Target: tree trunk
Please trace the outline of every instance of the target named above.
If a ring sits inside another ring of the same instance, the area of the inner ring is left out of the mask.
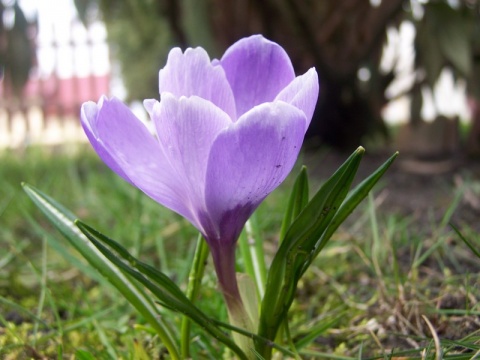
[[[384,95],[385,88],[393,78],[392,74],[383,75],[379,73],[379,64],[387,25],[395,20],[402,10],[403,0],[382,1],[379,6],[373,7],[368,0],[341,0],[334,2],[314,2],[303,0],[233,0],[226,2],[222,0],[212,0],[211,19],[214,37],[224,50],[241,37],[256,33],[260,33],[282,45],[290,56],[297,72],[302,73],[312,66],[316,66],[320,79],[320,96],[312,122],[307,134],[311,145],[325,144],[348,151],[357,147],[368,133],[377,131],[386,132],[380,113],[382,107],[386,102]],[[372,76],[368,83],[359,83],[357,76],[358,68],[368,66]]]

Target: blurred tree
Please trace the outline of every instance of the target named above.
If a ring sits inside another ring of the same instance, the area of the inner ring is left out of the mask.
[[[451,68],[456,76],[467,79],[473,97],[480,82],[474,80],[473,75],[478,67],[478,44],[474,45],[474,32],[478,33],[478,0],[421,0],[339,0],[335,1],[295,0],[75,0],[82,18],[87,21],[89,9],[97,7],[103,15],[114,52],[120,63],[130,99],[156,97],[158,69],[164,64],[169,47],[203,46],[213,55],[221,54],[227,47],[240,38],[257,32],[281,44],[290,55],[299,74],[314,65],[319,73],[321,88],[319,101],[308,135],[322,143],[345,149],[355,148],[365,135],[387,134],[381,115],[381,110],[387,102],[384,91],[396,76],[394,68],[385,73],[379,69],[388,27],[397,27],[405,20],[415,24],[417,30],[416,43],[415,80],[410,90],[412,94],[412,115],[422,107],[421,90],[423,86],[433,87],[445,66]],[[477,59],[473,52],[477,45]]]
[[[214,50],[208,24],[206,2],[195,0],[94,0],[75,0],[75,4],[82,21],[86,24],[95,19],[98,9],[106,25],[112,53],[121,66],[122,78],[127,89],[129,101],[158,97],[158,71],[165,63],[169,50],[176,45],[185,48],[191,45],[201,45],[209,51]]]
[[[452,72],[455,79],[464,79],[467,84],[467,89],[472,115],[472,124],[467,147],[468,152],[480,155],[480,3],[476,0],[466,0],[462,1],[430,1],[423,5],[423,16],[416,19],[415,58],[415,81],[414,88],[418,89],[422,86],[433,89],[437,82],[442,71],[447,68]],[[417,117],[422,104],[421,97],[416,94],[417,103],[412,102],[412,120]]]
[[[22,91],[29,78],[29,74],[35,62],[34,34],[31,33],[36,27],[36,22],[28,22],[25,16],[17,1],[15,1],[7,6],[0,2],[0,75],[4,79],[7,96],[21,99]]]

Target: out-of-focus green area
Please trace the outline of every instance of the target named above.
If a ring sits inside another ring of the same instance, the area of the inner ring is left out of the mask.
[[[133,308],[96,272],[82,260],[80,256],[52,226],[22,191],[20,181],[26,181],[52,196],[89,224],[118,241],[137,257],[169,275],[181,288],[185,289],[197,234],[186,220],[159,205],[122,180],[106,167],[89,148],[83,146],[70,153],[64,149],[28,148],[26,153],[3,152],[0,157],[0,338],[0,358],[8,360],[56,358],[97,359],[168,359],[164,347]],[[414,216],[399,216],[393,209],[381,207],[385,192],[377,188],[370,198],[355,213],[351,221],[340,229],[302,279],[290,314],[290,335],[303,359],[371,359],[381,356],[435,359],[436,349],[432,344],[432,334],[422,315],[429,319],[439,337],[444,359],[470,359],[478,349],[479,261],[447,226],[456,210],[459,197],[438,210],[442,215],[441,221],[417,223]],[[278,232],[297,167],[289,179],[264,202],[257,211],[256,220],[269,262],[278,245]],[[209,259],[197,303],[200,308],[215,319],[226,320],[227,316],[211,263]],[[194,325],[191,342],[192,358],[199,359],[233,358],[220,344]],[[180,328],[181,315],[159,306],[161,316],[176,329]],[[467,224],[459,222],[461,232],[478,246],[478,234]],[[290,341],[284,336],[279,343],[292,349]],[[319,153],[323,170],[330,161]],[[238,270],[245,273],[245,265],[239,256]],[[314,184],[331,174],[313,176]],[[400,191],[387,183],[388,191]]]

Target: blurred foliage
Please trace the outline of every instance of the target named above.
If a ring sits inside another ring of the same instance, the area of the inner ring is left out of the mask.
[[[415,79],[409,92],[412,96],[412,118],[416,118],[422,105],[421,87],[434,87],[444,67],[451,69],[455,77],[466,79],[470,94],[478,99],[480,95],[480,55],[479,0],[432,0],[428,1],[410,0],[371,1],[367,0],[340,0],[335,2],[304,0],[233,0],[229,1],[217,0],[75,0],[81,19],[88,21],[88,15],[95,8],[106,23],[110,42],[121,67],[130,100],[158,97],[157,81],[158,71],[165,63],[168,50],[172,47],[203,46],[216,57],[239,38],[258,32],[282,45],[290,55],[297,71],[301,73],[312,66],[316,67],[320,77],[321,93],[309,134],[324,143],[347,149],[357,145],[364,135],[387,134],[380,112],[388,101],[384,92],[397,75],[395,65],[385,73],[379,69],[388,27],[398,28],[405,20],[413,23],[416,28],[415,51]],[[369,80],[359,80],[358,72],[362,68],[370,72]]]
[[[455,80],[461,79],[465,80],[472,113],[472,124],[466,147],[468,153],[476,155],[480,154],[480,4],[477,0],[464,0],[459,2],[430,1],[423,6],[424,15],[414,21],[416,27],[415,50],[415,81],[411,90],[412,99],[411,108],[411,115],[412,121],[418,123],[415,119],[420,119],[420,112],[423,104],[421,92],[422,87],[433,90],[442,72],[446,68],[452,72]]]
[[[472,67],[472,36],[471,32],[473,24],[472,17],[473,13],[465,8],[455,9],[446,3],[438,2],[425,4],[425,16],[417,24],[417,35],[415,39],[416,65],[425,71],[426,80],[429,86],[433,88],[441,72],[445,66],[449,66],[457,76],[467,77],[470,75]]]
[[[7,6],[0,1],[0,78],[5,79],[8,94],[20,99],[23,88],[28,80],[29,74],[35,62],[34,33],[36,26],[35,21],[29,22],[25,16],[17,1],[12,2]]]
[[[109,40],[114,56],[121,66],[121,74],[128,92],[128,100],[142,100],[146,98],[158,98],[158,71],[165,64],[168,53],[171,48],[177,46],[185,48],[190,44],[200,44],[208,50],[212,50],[210,35],[205,24],[207,23],[205,2],[193,0],[167,1],[143,0],[139,1],[125,0],[75,0],[75,4],[79,13],[81,20],[86,24],[95,19],[95,13],[99,11],[107,27]]]

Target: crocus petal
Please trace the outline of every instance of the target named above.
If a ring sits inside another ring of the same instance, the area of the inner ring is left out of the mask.
[[[224,111],[232,118],[236,118],[235,102],[232,91],[222,67],[212,65],[209,57],[205,50],[201,48],[189,48],[183,53],[179,48],[175,48],[170,51],[166,66],[159,72],[159,86],[160,94],[167,92],[172,94],[176,97],[184,96],[188,97],[194,95],[210,101]]]
[[[147,112],[148,113],[150,117],[152,117],[153,109],[158,100],[154,99],[145,99],[143,102],[144,107]]]
[[[102,141],[98,136],[96,127],[97,125],[97,117],[102,108],[104,101],[108,101],[103,95],[99,101],[98,105],[94,102],[90,101],[83,104],[81,108],[81,124],[88,138],[94,149],[105,164],[116,173],[129,183],[133,184],[132,182],[116,161],[109,153],[106,149]]]
[[[106,152],[113,161],[114,165],[121,169],[129,181],[158,202],[184,216],[191,219],[190,211],[184,206],[183,190],[175,178],[168,162],[163,153],[159,144],[142,123],[129,109],[125,104],[114,98],[110,100],[103,98],[99,104],[94,123],[94,132],[101,141],[102,147],[100,152],[96,149],[100,156],[105,161],[104,156]],[[95,113],[89,106],[84,112],[88,116]],[[114,171],[118,172],[112,165],[107,163]]]
[[[155,104],[153,111],[153,118],[157,131],[158,140],[162,146],[171,166],[175,171],[179,181],[184,181],[186,192],[189,197],[189,207],[194,211],[199,208],[205,208],[204,199],[205,178],[209,153],[213,142],[220,132],[232,124],[230,117],[224,112],[210,102],[198,97],[183,97],[177,98],[169,93],[163,93],[161,102]],[[197,220],[196,224],[201,232],[202,228]]]
[[[280,91],[290,83],[295,77],[293,67],[289,58],[285,51],[277,44],[270,41],[259,35],[255,35],[238,41],[229,48],[222,57],[220,62],[225,71],[226,75],[234,94],[237,112],[237,118],[255,106],[263,103],[273,101]]]
[[[280,101],[260,105],[244,115],[231,127],[219,134],[212,147],[208,161],[205,196],[209,218],[211,222],[211,228],[207,229],[207,237],[216,238],[220,241],[235,241],[245,222],[261,201],[284,180],[292,168],[297,158],[304,136],[306,120],[303,112],[293,106]],[[221,228],[213,228],[217,224]]]
[[[304,112],[307,120],[307,126],[305,130],[307,130],[314,112],[316,103],[318,98],[319,88],[318,76],[315,69],[312,68],[304,74],[296,78],[285,88],[277,95],[276,100],[284,101],[298,108]]]

